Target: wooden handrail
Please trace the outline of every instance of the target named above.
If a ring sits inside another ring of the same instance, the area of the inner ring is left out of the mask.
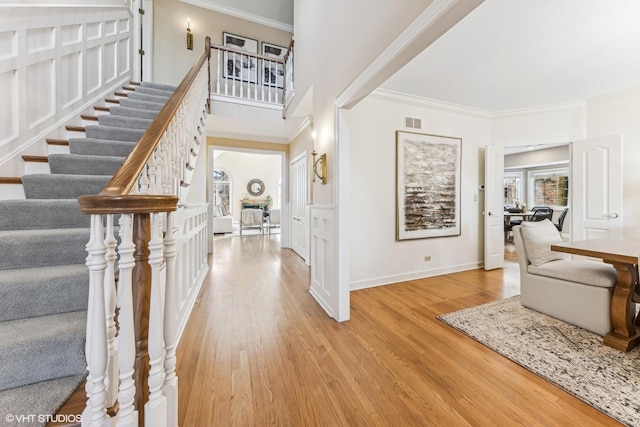
[[[232,48],[225,46],[215,44],[211,44],[211,48],[217,49],[246,56],[276,63],[284,64],[284,60],[276,58],[264,56],[265,55],[256,54],[241,50]]]
[[[292,51],[294,44],[295,40],[292,37],[287,48],[287,51],[283,59],[283,62],[286,63],[290,54]]]
[[[81,196],[78,200],[84,213],[100,213],[112,212],[113,207],[117,209],[112,203],[117,206],[123,200],[122,196],[127,196],[136,184],[140,175],[162,138],[188,91],[203,65],[210,57],[210,38],[206,37],[204,51],[192,67],[131,152],[122,165],[102,191],[96,195]],[[156,196],[158,202],[164,197],[171,196]],[[134,196],[139,199],[142,196]]]

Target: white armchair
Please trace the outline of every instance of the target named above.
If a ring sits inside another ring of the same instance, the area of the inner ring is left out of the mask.
[[[281,209],[275,208],[277,209],[271,209],[269,212],[269,233],[271,233],[271,228],[276,228],[281,226]]]
[[[214,234],[227,233],[231,233],[233,230],[233,219],[231,215],[225,215],[221,206],[213,206],[213,223],[212,225]]]
[[[264,231],[264,210],[257,208],[246,208],[241,210],[240,227],[240,234],[241,236],[244,230],[250,228],[259,228],[262,234]]]

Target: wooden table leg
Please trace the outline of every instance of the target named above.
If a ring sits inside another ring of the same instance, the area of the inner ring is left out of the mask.
[[[607,262],[613,265],[617,272],[617,279],[611,304],[611,316],[613,331],[607,334],[604,338],[604,344],[621,351],[628,352],[640,341],[640,333],[636,331],[635,322],[635,306],[633,298],[638,280],[638,272],[637,265],[614,262]]]

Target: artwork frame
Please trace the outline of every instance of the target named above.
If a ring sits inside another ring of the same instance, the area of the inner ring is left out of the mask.
[[[460,236],[461,232],[460,204],[462,139],[460,138],[397,130],[396,135],[396,241],[439,237]]]
[[[246,56],[242,54],[229,52],[225,51],[223,57],[223,78],[235,80],[248,83],[257,83],[259,74],[258,59],[254,57]],[[223,31],[223,46],[231,48],[241,51],[245,51],[249,54],[258,55],[258,42],[257,40]]]
[[[269,61],[262,59],[262,79],[263,85],[280,89],[284,88],[284,83],[285,71],[284,64],[276,63],[270,63]],[[273,57],[274,59],[283,60],[287,52],[287,48],[285,47],[265,42],[262,42],[262,55],[266,57]]]

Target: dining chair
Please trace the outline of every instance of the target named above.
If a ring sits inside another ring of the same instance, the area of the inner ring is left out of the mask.
[[[554,224],[558,230],[559,231],[561,232],[563,228],[563,225],[567,215],[569,208],[565,208],[560,215],[558,219],[558,223],[556,224]]]
[[[535,222],[544,221],[542,220],[548,219],[552,222],[553,210],[553,209],[549,207],[536,207],[532,209],[533,214],[531,217],[530,221]]]

